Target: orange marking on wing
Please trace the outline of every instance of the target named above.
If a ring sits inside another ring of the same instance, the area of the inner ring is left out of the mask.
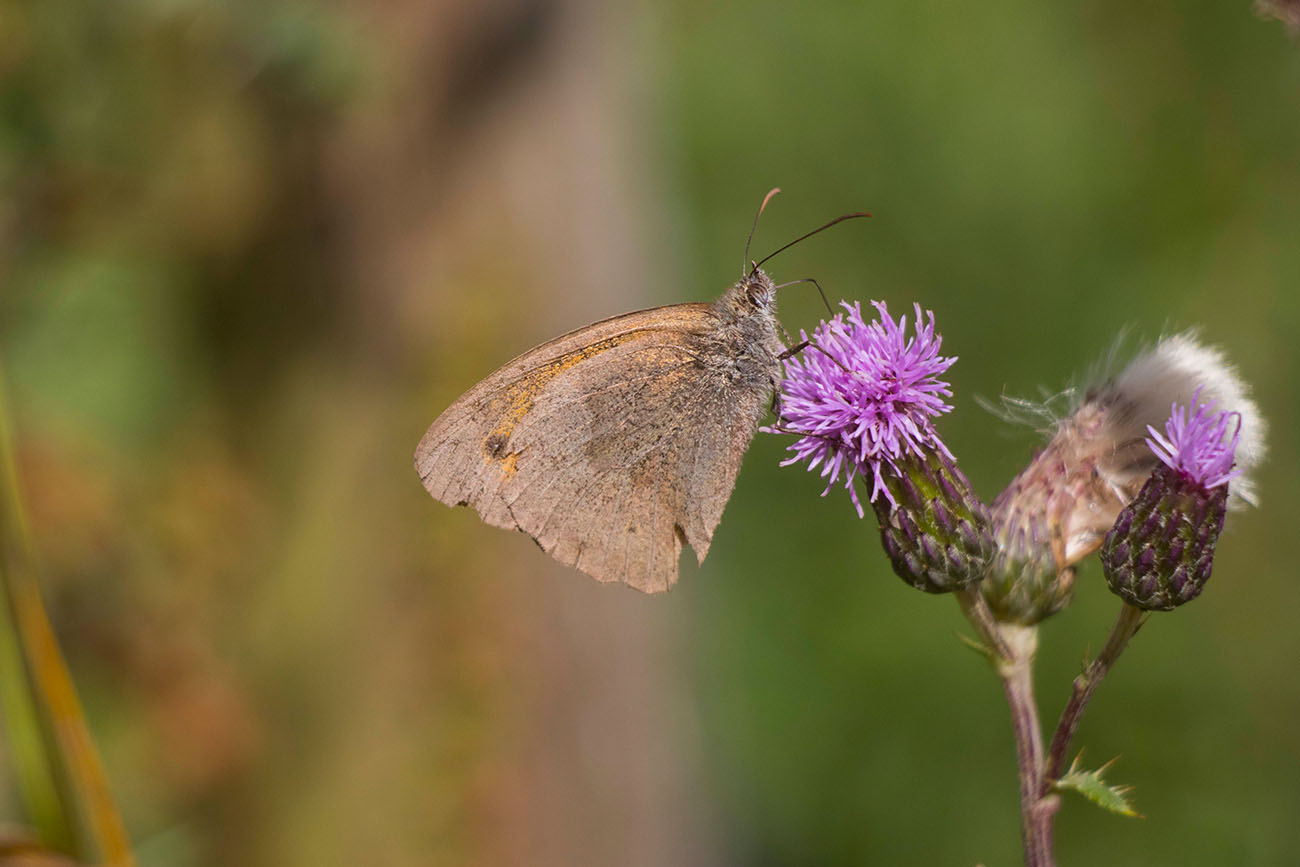
[[[524,419],[534,406],[536,395],[553,379],[582,362],[633,339],[647,329],[642,329],[613,336],[581,348],[530,372],[519,382],[512,386],[507,394],[508,404],[499,422],[483,440],[483,451],[487,461],[501,461],[503,474],[513,475],[518,469],[515,465],[516,453],[502,455],[509,438],[518,424]]]

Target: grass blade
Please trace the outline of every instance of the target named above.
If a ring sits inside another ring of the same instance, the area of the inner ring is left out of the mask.
[[[33,825],[43,844],[71,855],[83,862],[125,867],[135,864],[121,818],[47,613],[36,581],[32,549],[18,482],[3,383],[0,378],[0,581],[3,585],[0,632],[0,699],[18,781]]]

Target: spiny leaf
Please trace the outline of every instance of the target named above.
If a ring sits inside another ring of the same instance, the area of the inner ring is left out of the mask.
[[[1095,770],[1084,770],[1079,767],[1082,751],[1073,761],[1068,771],[1054,783],[1054,788],[1060,791],[1073,790],[1099,806],[1114,813],[1130,817],[1142,817],[1132,806],[1128,796],[1134,787],[1123,785],[1109,785],[1104,779],[1104,774],[1116,760],[1114,759]]]
[[[985,643],[981,641],[961,633],[954,633],[955,636],[963,645],[979,654],[992,664],[996,664],[997,660],[997,653]]]

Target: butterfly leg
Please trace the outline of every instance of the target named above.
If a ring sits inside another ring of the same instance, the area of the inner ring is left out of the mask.
[[[815,286],[825,306],[829,313],[834,314],[834,310],[830,304],[824,291],[816,279],[809,277],[803,278],[776,285],[775,289],[779,289],[798,284],[805,283],[810,283]]]
[[[769,412],[778,419],[778,423],[782,416],[780,409],[780,391],[778,383],[773,380],[771,384],[772,386],[772,396],[769,409]]]
[[[780,388],[780,383],[774,379],[771,381],[772,393],[772,397],[769,411],[779,419],[782,416],[779,410]],[[778,362],[783,361],[790,357],[795,355],[811,345],[811,341],[805,340],[800,343],[785,350],[777,357]]]
[[[826,350],[810,340],[805,340],[783,351],[778,357],[778,361],[782,361],[801,352],[806,349],[812,349],[816,350],[828,358],[838,367],[845,372],[853,376],[853,372]],[[773,392],[770,410],[779,420],[782,416],[779,410],[779,404],[780,390],[777,382],[772,381]],[[796,431],[778,431],[784,433],[798,433],[806,436],[812,434],[802,434]]]
[[[778,357],[777,361],[783,361],[797,354],[806,348],[813,345],[810,340],[805,340],[783,351]]]
[[[798,344],[784,351],[778,356],[778,360],[782,361],[806,349],[812,349],[816,350],[827,357],[833,363],[843,371],[852,375],[854,373],[826,350],[810,340],[804,340]]]
[[[771,378],[770,383],[772,396],[769,411],[779,419],[781,418],[780,403],[781,382],[776,378]],[[785,350],[777,356],[777,361],[781,362],[808,347],[811,343],[806,340]]]
[[[786,427],[779,423],[763,429],[767,432],[792,435],[802,437],[808,437],[825,440],[829,442],[838,442],[837,438],[816,433],[792,429]]]

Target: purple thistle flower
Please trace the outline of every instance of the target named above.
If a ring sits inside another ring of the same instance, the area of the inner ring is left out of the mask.
[[[1241,429],[1241,414],[1236,412],[1215,412],[1213,403],[1201,403],[1199,387],[1192,397],[1190,408],[1173,403],[1163,437],[1152,425],[1147,428],[1150,437],[1145,441],[1153,453],[1170,468],[1186,476],[1207,490],[1225,484],[1242,473],[1241,469],[1234,469],[1234,460]],[[1235,424],[1229,435],[1229,426]]]
[[[1136,497],[1126,505],[1103,541],[1101,552],[1103,571],[1110,589],[1129,604],[1145,610],[1171,610],[1199,596],[1212,572],[1215,548],[1223,526],[1229,493],[1226,484],[1242,472],[1232,468],[1241,428],[1241,413],[1215,411],[1213,403],[1200,403],[1200,387],[1192,395],[1189,407],[1174,403],[1162,437],[1152,426],[1147,444],[1160,461]]]
[[[853,482],[858,473],[873,475],[872,503],[882,491],[893,506],[897,504],[882,475],[886,468],[897,470],[896,462],[909,453],[922,458],[928,449],[952,456],[933,428],[932,419],[953,409],[942,398],[951,396],[950,385],[939,378],[957,359],[940,355],[941,337],[936,333],[933,314],[917,306],[913,337],[906,337],[907,316],[894,321],[883,302],[872,302],[880,317],[868,324],[863,319],[859,303],[841,302],[846,311],[819,325],[802,357],[787,358],[780,404],[781,431],[804,434],[787,449],[793,453],[781,466],[807,461],[809,470],[822,466],[821,477],[829,479],[823,497],[842,475],[859,517],[865,515]]]

